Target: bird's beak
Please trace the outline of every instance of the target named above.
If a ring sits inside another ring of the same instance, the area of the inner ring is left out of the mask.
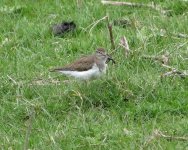
[[[106,63],[109,63],[107,62],[112,61],[113,64],[115,64],[115,62],[113,58],[109,55],[107,53],[107,58],[108,56]]]

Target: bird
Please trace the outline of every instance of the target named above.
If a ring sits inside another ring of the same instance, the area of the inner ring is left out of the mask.
[[[49,71],[54,72],[59,72],[67,76],[73,77],[77,79],[84,80],[96,79],[97,78],[106,73],[107,66],[107,62],[112,61],[114,64],[115,62],[109,54],[107,54],[105,49],[103,48],[97,48],[94,54],[82,57],[81,58],[76,60],[69,64],[68,64],[61,68],[56,68]]]

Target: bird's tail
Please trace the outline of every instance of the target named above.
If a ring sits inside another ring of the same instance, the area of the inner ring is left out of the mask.
[[[54,68],[56,69],[50,69],[49,72],[57,72],[61,70],[58,68]]]

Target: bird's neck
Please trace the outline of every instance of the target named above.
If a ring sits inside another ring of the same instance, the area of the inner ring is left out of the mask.
[[[101,72],[104,70],[105,70],[106,66],[105,62],[107,61],[104,59],[102,59],[95,57],[95,62],[97,66]]]

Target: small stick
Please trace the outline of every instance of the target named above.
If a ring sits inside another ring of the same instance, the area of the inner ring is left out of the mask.
[[[178,75],[182,78],[185,78],[185,76],[188,76],[188,73],[186,73],[187,71],[186,70],[182,71],[177,70],[177,69],[167,65],[163,64],[162,65],[162,66],[171,70],[171,71],[165,73],[160,76],[162,77],[167,76]]]
[[[8,75],[7,76],[16,86],[17,84],[17,83],[13,78]]]
[[[173,70],[168,72],[167,72],[161,75],[162,77],[167,76],[178,75],[182,78],[185,78],[185,76],[188,76],[188,74],[185,72],[187,71],[181,72],[177,70]]]
[[[125,2],[112,1],[102,0],[101,3],[105,5],[109,5],[108,4],[112,5],[121,6],[122,5],[134,7],[147,7],[155,10],[158,11],[163,14],[166,14],[166,11],[161,9],[159,6],[155,6],[152,2],[152,4],[145,4],[139,3]]]
[[[187,34],[179,33],[177,34],[173,33],[173,35],[178,37],[179,38],[188,38],[188,35]]]
[[[88,27],[92,26],[89,31],[89,35],[90,34],[92,30],[97,24],[103,20],[107,19],[109,17],[105,16],[104,17],[94,22],[90,25],[87,27],[86,27],[85,31]]]
[[[162,66],[171,70],[176,70],[176,69],[170,66],[163,64],[162,65]]]
[[[123,5],[127,6],[136,7],[146,6],[146,5],[138,3],[126,2],[112,1],[102,0],[101,3],[105,5],[109,4],[112,5],[120,6]]]
[[[112,24],[109,23],[109,17],[107,17],[107,24],[110,36],[111,45],[111,49],[114,50],[115,50],[115,45],[113,35],[112,28]]]
[[[119,45],[123,47],[124,47],[125,51],[125,56],[127,57],[129,54],[130,49],[129,48],[128,42],[125,36],[123,36],[120,40],[120,41]]]
[[[149,59],[157,60],[161,59],[157,56],[144,56],[146,55],[142,56],[144,59]]]
[[[150,137],[148,139],[144,144],[144,147],[148,146],[154,139],[162,138],[161,137],[166,139],[169,140],[177,140],[184,141],[188,141],[188,137],[184,137],[174,136],[166,135],[161,131],[157,129],[155,130],[154,130]]]
[[[161,131],[158,130],[157,129],[155,134],[161,137],[171,140],[177,140],[184,141],[188,141],[188,137],[185,137],[173,136],[163,134]]]
[[[176,74],[176,70],[172,70],[172,71],[167,72],[163,74],[162,73],[162,77],[167,76],[171,76]]]
[[[26,133],[24,145],[24,150],[28,150],[29,141],[30,133],[31,135],[32,126],[35,115],[35,113],[34,108],[32,108],[29,120],[29,123]]]
[[[49,81],[41,79],[33,80],[31,84],[28,84],[32,86],[33,85],[41,85],[42,86],[55,84],[53,85],[60,85],[60,81],[58,80],[56,80],[52,78],[48,79],[48,80]],[[61,81],[64,83],[68,83],[69,80],[63,80],[65,81]]]
[[[163,65],[167,65],[169,62],[169,54],[167,53],[161,56],[142,56],[143,58],[148,59],[156,60],[162,62]]]

